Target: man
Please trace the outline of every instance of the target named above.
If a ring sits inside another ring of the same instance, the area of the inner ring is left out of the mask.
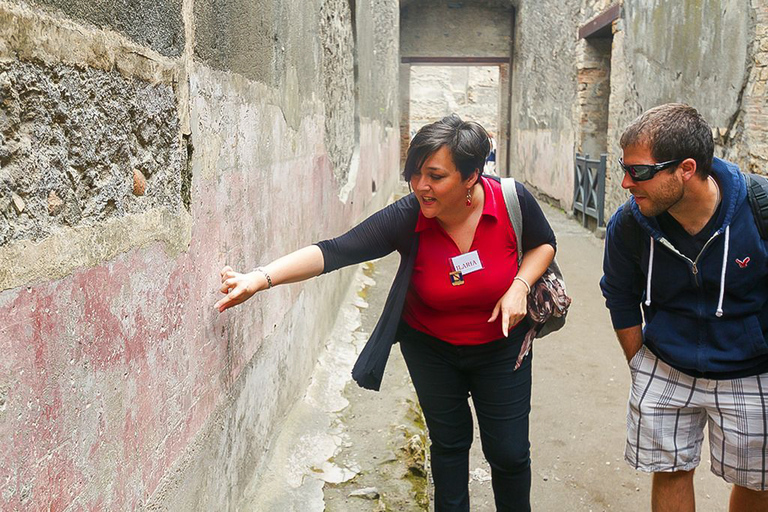
[[[601,286],[617,335],[630,367],[633,381],[628,410],[628,435],[624,459],[638,470],[653,472],[652,507],[654,511],[694,511],[693,472],[699,463],[704,427],[708,425],[713,472],[732,484],[730,511],[768,511],[767,473],[768,455],[768,342],[768,245],[760,236],[748,202],[745,178],[733,164],[713,157],[714,144],[710,127],[694,108],[681,104],[666,104],[645,112],[626,129],[621,138],[623,185],[633,196],[617,210],[608,224]]]

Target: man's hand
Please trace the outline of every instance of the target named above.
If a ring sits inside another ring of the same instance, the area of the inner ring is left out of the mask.
[[[643,345],[642,329],[641,325],[635,326],[623,329],[618,329],[615,331],[618,339],[624,352],[624,354],[628,362],[634,357]]]

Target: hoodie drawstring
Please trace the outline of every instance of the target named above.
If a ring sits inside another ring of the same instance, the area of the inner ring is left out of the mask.
[[[723,317],[723,306],[725,287],[725,280],[729,249],[730,231],[730,226],[726,226],[725,231],[724,250],[721,270],[719,296],[717,308],[715,315],[718,317]],[[652,301],[651,296],[651,289],[655,247],[655,240],[651,235],[650,240],[650,251],[648,265],[646,289],[646,295],[645,306],[650,306]]]
[[[727,226],[725,230],[725,234],[724,251],[721,272],[720,288],[718,305],[716,313],[716,317],[722,317],[723,313],[723,309],[722,309],[724,297],[725,283],[725,279],[729,246],[729,232],[730,226]]]
[[[651,235],[650,240],[650,252],[648,266],[647,279],[646,294],[646,298],[645,305],[650,307],[651,303],[651,285],[653,265],[655,241]]]

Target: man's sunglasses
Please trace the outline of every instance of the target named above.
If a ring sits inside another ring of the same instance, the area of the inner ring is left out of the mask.
[[[623,159],[619,158],[619,163],[623,170],[635,181],[644,181],[652,179],[657,173],[663,170],[679,164],[686,159],[677,159],[655,164],[624,165]]]

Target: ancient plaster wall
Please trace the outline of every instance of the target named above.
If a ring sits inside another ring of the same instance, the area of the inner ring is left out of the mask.
[[[471,57],[480,55],[491,57],[505,57],[509,55],[510,48],[512,5],[508,0],[482,0],[470,2],[447,2],[439,0],[416,0],[401,3],[401,34],[400,43],[402,56],[455,57]]]
[[[709,122],[716,134],[723,133],[728,138],[736,119],[746,117],[745,100],[752,97],[749,84],[759,80],[760,72],[753,74],[758,44],[756,37],[756,15],[758,11],[765,12],[766,6],[755,7],[759,2],[747,3],[736,0],[721,0],[703,3],[692,0],[677,2],[646,2],[626,0],[623,6],[622,18],[614,24],[609,131],[609,162],[615,162],[621,153],[618,141],[625,126],[644,110],[663,103],[675,101],[687,103],[697,108]],[[610,213],[627,198],[627,193],[620,186],[622,175],[617,165],[610,165],[606,189],[606,212]],[[734,129],[736,141],[732,141],[728,157],[749,168],[751,160],[745,142],[758,134],[744,133],[744,124]],[[668,30],[664,20],[677,20],[675,30]],[[724,154],[726,149],[719,140],[718,154]]]
[[[516,20],[515,51],[513,56],[511,114],[511,150],[510,171],[513,176],[531,185],[541,193],[557,201],[566,209],[571,207],[573,188],[573,157],[576,136],[575,107],[577,103],[576,58],[576,34],[580,1],[543,0],[537,2],[521,0]]]
[[[495,66],[411,66],[411,103],[410,107],[411,117],[410,129],[414,133],[423,125],[437,120],[452,113],[456,113],[464,119],[476,121],[491,132],[498,133],[499,117],[499,68]]]
[[[609,66],[604,62],[599,42],[578,40],[577,29],[615,3],[609,0],[589,0],[549,3],[520,1],[518,9],[512,79],[512,172],[568,209],[572,199],[573,160],[571,154],[577,150],[592,152],[592,146],[606,146],[609,164],[606,188],[606,213],[610,214],[628,195],[620,186],[622,175],[615,161],[621,155],[618,141],[625,126],[644,110],[665,102],[676,101],[689,103],[699,109],[712,125],[716,140],[717,154],[735,161],[744,169],[761,172],[768,166],[768,107],[766,97],[768,41],[768,1],[719,0],[705,3],[689,0],[678,2],[627,0],[620,2],[620,18],[613,22]],[[604,111],[604,91],[610,83],[607,120]],[[602,76],[609,67],[611,77]],[[673,31],[668,20],[675,20]]]
[[[744,81],[738,101],[739,111],[725,124],[717,127],[715,140],[720,156],[739,163],[743,170],[755,173],[768,174],[768,0],[753,0],[751,4],[750,21],[748,25],[750,40],[747,46],[748,52]]]
[[[376,12],[371,21],[358,19],[357,47],[368,60],[360,65],[359,96],[333,94],[337,87],[349,92],[349,62],[340,56],[354,40],[351,17],[340,16],[321,29],[322,2],[185,0],[154,5],[168,25],[161,32],[148,23],[135,23],[129,7],[89,11],[86,2],[26,4],[0,1],[0,277],[0,434],[6,441],[0,448],[0,509],[124,509],[231,510],[247,482],[259,474],[262,455],[282,414],[297,397],[331,326],[350,273],[341,271],[305,284],[278,287],[237,310],[219,316],[214,310],[219,269],[225,262],[244,270],[308,243],[336,235],[384,203],[398,180],[397,98],[363,93],[379,87],[397,91],[397,4],[387,0],[357,1],[358,12]],[[359,113],[351,134],[334,131],[327,119],[337,109]],[[347,148],[350,139],[357,150],[356,164],[335,159],[332,152]],[[177,47],[151,34],[173,33]],[[345,77],[340,83],[324,80],[335,70]],[[265,29],[272,43],[259,39]]]

